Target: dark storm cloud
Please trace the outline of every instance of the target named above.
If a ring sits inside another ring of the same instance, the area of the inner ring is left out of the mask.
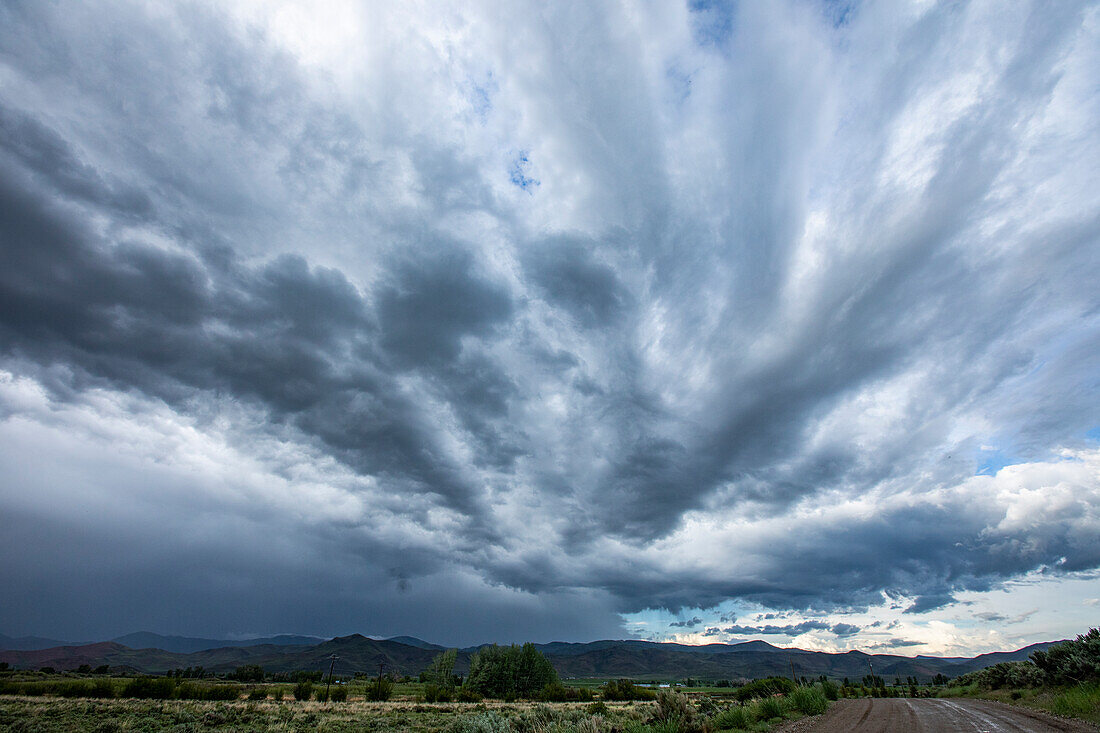
[[[670,628],[682,628],[689,629],[694,628],[702,624],[703,620],[697,616],[691,619],[672,622],[669,625]]]
[[[752,626],[734,625],[722,629],[726,634],[747,635],[776,635],[797,636],[814,630],[832,630],[832,626],[826,622],[818,621],[806,621],[797,624]]]
[[[596,243],[580,239],[557,239],[537,244],[527,258],[527,274],[553,304],[568,313],[584,327],[607,328],[623,313],[629,302],[630,296],[611,267],[593,258],[592,251]]]
[[[339,271],[311,267],[300,257],[286,255],[253,269],[231,257],[204,258],[133,243],[101,241],[59,204],[47,203],[8,183],[20,179],[11,169],[0,187],[2,254],[0,337],[7,351],[47,362],[66,362],[93,378],[104,378],[122,387],[136,387],[177,404],[193,397],[193,390],[223,390],[260,404],[279,419],[324,442],[335,455],[354,467],[392,474],[406,490],[430,491],[464,512],[474,512],[475,492],[459,469],[439,459],[428,415],[397,395],[388,375],[378,368],[377,325],[370,306]],[[457,269],[441,285],[439,268],[422,271],[403,270],[401,283],[411,295],[396,304],[393,291],[383,291],[377,319],[395,340],[400,333],[412,342],[409,350],[457,348],[439,337],[436,314],[418,313],[415,297],[425,287],[436,286],[436,308],[460,313],[451,320],[450,340],[492,318],[471,315],[469,300],[506,303],[491,286]],[[450,393],[453,399],[473,396],[472,415],[494,394],[504,392],[494,374],[483,385],[476,371],[463,377]]]
[[[596,4],[529,27],[471,6],[486,45],[466,39],[446,52],[425,32],[437,19],[385,15],[385,39],[359,37],[354,18],[338,22],[354,40],[309,47],[307,33],[285,35],[287,18],[160,5],[63,9],[39,3],[0,8],[0,428],[146,446],[135,436],[162,435],[164,445],[145,447],[141,465],[170,465],[166,451],[180,433],[219,436],[232,458],[208,445],[201,450],[227,473],[196,477],[197,490],[170,513],[197,518],[181,525],[169,523],[169,510],[145,502],[119,526],[90,511],[86,551],[124,559],[149,539],[134,528],[166,525],[171,547],[206,536],[199,517],[230,515],[249,525],[248,537],[279,536],[279,552],[211,571],[216,553],[256,557],[224,539],[201,547],[168,595],[180,601],[206,581],[217,582],[233,601],[195,622],[196,633],[258,602],[276,611],[253,623],[322,634],[340,624],[337,611],[310,627],[306,609],[340,574],[309,569],[338,555],[363,593],[343,599],[364,614],[399,624],[417,602],[439,605],[448,587],[493,630],[490,615],[551,624],[541,602],[566,613],[571,598],[598,618],[576,633],[613,633],[620,613],[655,607],[689,615],[734,598],[781,610],[853,610],[883,603],[920,615],[1029,572],[1053,576],[1098,567],[1094,444],[1081,437],[1096,426],[1099,280],[1095,118],[1083,91],[1095,85],[1085,4],[1067,3],[984,17],[981,9],[933,7],[920,20],[863,8],[840,20],[823,10],[782,3],[736,8],[699,2],[638,27],[643,35],[678,22],[690,46],[622,42],[615,8]],[[31,477],[10,452],[3,506],[35,530],[21,539],[64,537],[67,525],[57,505],[34,507]],[[725,634],[799,634],[818,630],[849,638],[861,629],[828,619],[738,626],[728,614]],[[95,599],[112,614],[154,574],[137,559],[106,566],[98,582],[116,580],[116,599]],[[40,601],[62,609],[67,576],[61,554],[39,553]],[[490,71],[493,104],[473,106],[459,92]],[[540,183],[521,192],[507,180],[513,151],[524,150],[524,177]],[[117,467],[119,502],[143,484],[143,469]],[[984,452],[1013,458],[998,476],[972,478]],[[79,476],[90,459],[75,438],[58,464]],[[228,486],[286,482],[300,509],[270,487],[235,497]],[[295,602],[278,603],[281,574],[308,590]],[[698,615],[669,626],[719,633]],[[25,624],[37,600],[1,620]],[[5,577],[6,587],[28,587],[31,574]]]
[[[469,335],[486,335],[493,326],[509,318],[512,308],[509,295],[498,286],[475,273],[469,253],[454,251],[399,264],[394,281],[382,287],[377,296],[379,319],[382,325],[382,344],[404,365],[427,365],[447,364],[459,357],[462,337]]]

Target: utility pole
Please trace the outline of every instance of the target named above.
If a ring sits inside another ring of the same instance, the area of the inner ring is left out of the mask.
[[[868,664],[871,674],[871,686],[873,689],[878,687],[877,686],[873,670],[873,666],[869,658],[868,660]]]
[[[789,658],[789,661],[791,669],[792,680],[797,688],[799,685],[798,679],[795,674],[795,671],[793,663],[793,659]]]
[[[331,655],[330,668],[328,676],[328,682],[326,686],[325,700],[326,706],[329,700],[329,691],[331,686],[333,669],[335,662],[338,658],[335,653]]]

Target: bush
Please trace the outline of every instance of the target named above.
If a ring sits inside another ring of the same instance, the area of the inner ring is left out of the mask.
[[[656,699],[656,694],[650,690],[638,687],[632,680],[625,679],[609,680],[601,689],[602,699],[616,701],[644,701]]]
[[[513,729],[508,719],[501,716],[494,712],[487,712],[477,715],[460,717],[454,720],[446,730],[450,733],[512,733]]]
[[[746,728],[750,727],[756,721],[753,707],[731,707],[715,715],[711,720],[711,727],[718,730],[722,730]]]
[[[265,689],[257,687],[249,689],[247,699],[252,701],[267,700],[267,693]]]
[[[588,705],[586,709],[589,714],[594,716],[596,715],[607,716],[609,713],[609,708],[602,700],[598,700]]]
[[[823,692],[819,689],[815,687],[800,687],[790,694],[788,699],[791,706],[794,709],[807,715],[818,715],[824,713],[829,705]]]
[[[760,700],[756,707],[756,714],[760,720],[770,720],[782,717],[785,711],[785,707],[782,698],[774,697],[768,697]]]
[[[367,683],[365,693],[367,701],[383,701],[388,700],[392,697],[394,685],[390,679],[381,675]]]
[[[306,680],[302,680],[295,685],[293,693],[295,700],[302,701],[309,700],[312,695],[313,686],[311,681]]]
[[[652,722],[679,733],[694,733],[703,729],[697,720],[696,711],[686,697],[680,693],[669,690],[661,690],[657,695],[657,709],[653,717]]]
[[[791,679],[783,677],[770,677],[751,682],[737,689],[736,699],[742,702],[757,698],[766,698],[778,694],[788,694],[796,688]]]
[[[450,690],[441,687],[433,683],[430,683],[425,686],[424,693],[424,700],[429,703],[442,702],[451,702],[453,698]],[[471,692],[475,692],[465,687],[462,689]]]
[[[184,700],[201,700],[205,701],[224,700],[237,700],[240,695],[240,688],[234,684],[208,684],[185,682],[179,685],[177,689],[177,698]]]
[[[834,701],[838,699],[839,695],[838,688],[836,684],[824,678],[821,683],[822,692],[828,701]]]
[[[159,678],[139,677],[129,681],[122,690],[121,697],[143,699],[170,699],[175,697],[176,688],[175,681],[169,678]]]
[[[341,685],[332,689],[330,699],[334,702],[346,702],[348,695],[348,691],[347,686]]]
[[[1044,651],[1032,652],[1031,661],[1043,674],[1046,682],[1050,684],[1074,684],[1100,681],[1100,628],[1092,628],[1086,634],[1080,635],[1074,640],[1055,645]]]
[[[243,682],[262,682],[264,679],[264,670],[260,665],[248,665],[238,666],[234,672],[227,677]]]
[[[110,680],[70,680],[54,683],[53,687],[45,690],[66,698],[112,698],[116,695],[114,687]]]
[[[539,700],[545,702],[565,702],[569,701],[578,702],[590,701],[593,697],[591,691],[582,688],[566,687],[559,681],[555,681],[548,684],[540,690],[536,697]]]
[[[456,700],[459,702],[464,702],[468,703],[475,702],[479,702],[483,699],[480,694],[466,686],[459,688],[456,695]]]
[[[315,691],[315,697],[316,701],[321,702],[327,702],[329,697],[328,692],[324,686],[319,686]]]

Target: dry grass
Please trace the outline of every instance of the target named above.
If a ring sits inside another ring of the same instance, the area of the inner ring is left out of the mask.
[[[0,696],[0,730],[50,733],[77,730],[105,733],[136,731],[144,733],[196,733],[208,731],[241,731],[245,733],[300,731],[323,731],[327,733],[358,731],[405,731],[429,733],[444,731],[477,730],[479,721],[495,718],[505,719],[514,731],[557,730],[605,731],[643,720],[650,712],[637,704],[608,704],[607,716],[590,716],[584,704],[499,703],[501,702],[432,704],[401,701],[378,703],[361,701],[327,704],[311,701],[231,701],[227,702],[135,700],[95,700]]]

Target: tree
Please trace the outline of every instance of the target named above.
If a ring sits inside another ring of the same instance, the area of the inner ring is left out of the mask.
[[[229,676],[243,682],[262,682],[264,679],[264,670],[260,665],[248,665],[238,666],[233,674]]]
[[[507,700],[519,697],[532,697],[548,684],[558,681],[558,675],[546,657],[530,642],[521,646],[502,647],[495,645],[486,646],[472,656],[466,686],[484,696]]]
[[[453,691],[455,687],[454,668],[458,650],[449,649],[434,658],[422,676],[424,682],[435,685],[442,690]]]

